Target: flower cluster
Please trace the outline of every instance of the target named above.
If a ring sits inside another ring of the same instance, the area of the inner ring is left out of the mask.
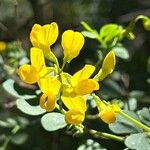
[[[32,28],[30,35],[30,39],[33,46],[30,50],[30,58],[31,64],[25,64],[21,66],[18,70],[18,74],[24,82],[29,84],[33,84],[37,83],[42,93],[40,100],[39,105],[48,112],[52,111],[56,108],[65,114],[66,123],[75,125],[82,124],[85,118],[85,113],[87,109],[86,103],[87,95],[91,95],[96,102],[99,113],[99,117],[105,122],[109,124],[115,121],[117,112],[121,111],[117,105],[113,104],[106,104],[97,97],[93,92],[100,89],[99,81],[103,80],[106,77],[113,72],[115,65],[115,55],[113,51],[110,51],[103,60],[102,67],[96,75],[92,79],[91,77],[95,70],[95,66],[88,64],[86,64],[83,68],[72,75],[64,71],[64,67],[66,63],[70,63],[72,60],[78,56],[84,44],[84,37],[80,32],[76,32],[72,30],[66,30],[62,35],[61,43],[64,55],[62,68],[59,64],[57,58],[52,51],[51,46],[57,41],[59,31],[58,26],[54,21],[53,23],[42,26],[36,23]],[[53,62],[53,66],[47,66],[44,59],[47,59],[52,62]]]

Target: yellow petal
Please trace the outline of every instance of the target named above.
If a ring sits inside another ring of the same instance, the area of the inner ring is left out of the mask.
[[[36,47],[40,48],[40,44],[38,40],[38,33],[42,28],[42,26],[38,24],[34,24],[34,26],[33,26],[31,31],[30,34],[30,40],[33,46]]]
[[[83,112],[77,109],[72,109],[68,111],[65,115],[65,119],[66,123],[76,125],[80,124],[84,121],[85,115]]]
[[[80,95],[84,95],[92,93],[94,90],[98,90],[99,89],[99,85],[98,82],[92,79],[84,79],[86,80],[81,80],[77,85],[75,88],[75,92]]]
[[[50,92],[54,94],[52,95],[57,95],[60,89],[61,84],[59,80],[58,82],[58,80],[54,78],[49,76],[45,76],[45,77],[40,79],[38,83],[38,84],[40,88],[43,93],[47,93]]]
[[[112,109],[113,107],[114,112],[121,112],[122,111],[118,105],[116,104],[112,104]]]
[[[82,81],[80,80],[88,79],[92,74],[95,70],[95,67],[91,65],[85,65],[83,68],[73,75],[72,80],[72,85],[74,86],[78,84],[78,82]]]
[[[72,30],[69,30],[65,31],[62,35],[62,44],[61,42],[64,52],[64,56],[67,62],[70,62],[71,60],[79,55],[80,51],[84,44],[84,39],[83,35],[79,32],[75,32]]]
[[[58,29],[58,25],[54,22],[53,22],[50,24],[45,25],[41,28],[43,29],[43,34],[45,39],[45,43],[49,43],[49,46],[53,45],[56,41],[58,36],[58,31],[59,33]]]
[[[35,83],[39,80],[39,76],[38,73],[34,67],[30,65],[26,64],[24,65],[22,65],[18,70],[18,74],[23,81],[29,84],[31,84]]]
[[[45,75],[46,75],[47,71],[46,64],[45,66],[45,61],[44,57],[43,52],[42,50],[38,48],[33,47],[30,49],[30,53],[31,65],[34,66],[34,67],[37,71],[41,77]]]
[[[73,109],[77,109],[81,111],[81,112],[85,112],[86,110],[86,103],[85,99],[84,99],[80,96],[73,97],[69,97],[61,96],[61,98],[66,107],[70,110]]]
[[[49,50],[50,46],[55,43],[56,40],[58,36],[58,27],[56,23],[54,22],[50,23],[52,24],[46,24],[48,25],[41,26],[37,24],[34,25],[31,31],[30,35],[30,39],[34,47],[37,47],[43,49],[45,51]]]
[[[49,112],[54,110],[56,106],[56,96],[49,92],[50,93],[45,93],[41,96],[40,101],[40,107],[44,109],[47,109],[45,110]]]
[[[63,84],[62,87],[63,96],[66,97],[75,97],[76,95],[76,94],[73,87],[72,86]]]
[[[102,110],[99,114],[100,118],[106,123],[109,124],[115,122],[116,118],[116,114],[111,106],[107,106],[106,109]]]
[[[102,106],[99,114],[99,115],[102,120],[106,123],[109,124],[115,122],[116,118],[116,114],[121,111],[122,111],[119,107],[118,105],[114,104],[110,105],[106,106],[106,104],[103,108]]]
[[[102,72],[107,75],[112,73],[114,69],[116,62],[115,55],[114,51],[110,51],[106,56],[103,62],[102,67]]]
[[[107,105],[106,107],[106,103],[105,105],[104,103],[97,95],[96,97],[98,98],[95,98],[96,104],[99,112],[100,112],[105,109],[106,109]]]

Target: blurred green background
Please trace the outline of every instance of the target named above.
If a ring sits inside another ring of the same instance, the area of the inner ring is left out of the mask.
[[[0,0],[0,41],[10,42],[15,41],[21,41],[22,48],[29,54],[29,50],[31,46],[29,39],[30,31],[34,23],[45,24],[50,23],[54,21],[58,23],[60,33],[57,42],[51,47],[61,62],[63,55],[61,48],[61,33],[67,29],[83,31],[83,27],[79,22],[84,21],[99,31],[100,27],[108,23],[116,23],[125,26],[134,18],[138,15],[145,15],[150,16],[150,0]],[[28,150],[26,149],[35,150],[75,150],[88,138],[93,138],[88,135],[79,137],[73,137],[63,133],[66,131],[62,130],[53,133],[47,132],[41,127],[39,118],[27,116],[20,112],[14,105],[14,100],[1,90],[0,93],[0,116],[1,120],[5,120],[8,116],[14,118],[19,116],[27,118],[27,127],[20,131],[27,134],[27,139],[24,143],[20,145],[12,143],[9,144],[8,149],[13,150]],[[147,68],[147,61],[150,54],[150,33],[144,30],[142,25],[139,21],[134,31],[137,38],[133,41],[124,40],[124,44],[129,51],[130,57],[128,60],[123,60],[119,59],[116,69],[120,71],[122,81],[120,86],[124,86],[123,90],[124,94],[117,96],[124,99],[128,97],[129,91],[136,90],[143,91],[145,96],[140,102],[138,107],[146,106],[150,106],[150,102],[149,98],[150,92],[150,85],[147,81],[150,75],[150,73]],[[96,51],[99,49],[99,42],[86,38],[85,44],[78,58],[73,60],[70,65],[70,72],[75,72],[86,63],[94,64],[98,60]],[[112,150],[112,146],[116,150],[120,150],[125,149],[123,145],[117,142],[108,141],[103,139],[94,139],[108,150]],[[102,125],[97,122],[94,122],[87,125],[93,128],[101,129]],[[2,135],[9,131],[4,128],[0,128],[0,134]],[[1,79],[1,83],[8,78],[4,77]],[[2,141],[3,137],[0,137],[0,141]],[[108,94],[109,90],[107,90]],[[107,130],[107,128],[103,130]]]

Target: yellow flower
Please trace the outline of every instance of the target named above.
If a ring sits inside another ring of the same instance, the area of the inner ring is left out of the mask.
[[[65,97],[62,98],[62,100],[65,105],[69,110],[67,111],[65,115],[65,119],[66,123],[76,125],[80,124],[84,121],[86,108],[86,103],[85,99],[81,98],[83,97],[77,96],[73,98],[69,98],[69,99]]]
[[[112,73],[114,69],[116,62],[115,55],[114,51],[110,51],[106,56],[103,62],[102,67],[102,71],[106,73],[104,74],[108,74],[107,75]]]
[[[63,86],[63,93],[61,97],[63,102],[69,110],[66,114],[65,116],[66,122],[72,124],[76,124],[74,125],[80,124],[84,121],[86,108],[86,102],[83,96],[91,93],[95,90],[98,90],[99,88],[99,83],[94,80],[88,78],[91,76],[95,69],[95,67],[91,65],[86,65],[83,68],[72,76],[70,75],[62,74]],[[67,78],[65,83],[65,77]]]
[[[117,104],[107,104],[109,105],[104,104],[100,99],[98,100],[96,100],[98,111],[99,109],[99,116],[102,120],[103,121],[108,124],[115,122],[116,118],[116,114],[121,111],[121,110]]]
[[[34,26],[32,28],[30,35],[30,39],[33,46],[39,48],[43,50],[45,56],[49,55],[50,51],[50,46],[54,44],[57,39],[58,35],[58,25],[54,22],[50,23],[52,24],[47,24],[43,26],[42,26],[38,24],[34,24]]]
[[[110,51],[106,56],[104,59],[103,64],[102,62],[102,67],[98,73],[94,78],[95,79],[99,81],[104,79],[105,78],[114,71],[115,66],[116,62],[115,54],[114,51]]]
[[[121,111],[118,105],[114,104],[110,105],[109,105],[104,108],[100,111],[99,116],[104,122],[108,124],[112,123],[116,121],[116,116],[117,112]]]
[[[62,36],[62,44],[61,42],[64,52],[64,57],[65,61],[69,62],[73,59],[79,55],[80,51],[84,44],[84,39],[83,35],[79,32],[75,32],[72,30],[68,30],[64,32]]]
[[[93,73],[95,69],[95,67],[91,65],[85,65],[82,69],[77,72],[72,76],[70,74],[70,78],[68,79],[70,83],[68,85],[64,85],[63,88],[63,96],[68,97],[72,97],[78,95],[82,96],[85,95],[92,93],[94,90],[98,90],[99,88],[99,86],[98,82],[93,79],[89,79],[89,78]]]
[[[5,51],[7,44],[5,42],[1,41],[0,42],[0,52]]]
[[[53,77],[49,76],[45,76],[45,77],[40,79],[38,82],[38,84],[40,88],[43,93],[40,99],[40,104],[41,108],[45,109],[47,109],[45,110],[49,112],[54,110],[56,106],[56,96],[58,95],[61,85],[62,84],[58,81],[60,80],[58,80]]]
[[[47,71],[47,69],[45,63],[43,52],[41,49],[33,47],[32,49],[31,47],[30,53],[31,65],[27,64],[22,65],[18,70],[18,74],[23,81],[29,84],[31,84],[36,83],[39,79],[45,75],[46,75]]]

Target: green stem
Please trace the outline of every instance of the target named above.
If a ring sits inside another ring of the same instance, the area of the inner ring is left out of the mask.
[[[60,70],[60,72],[62,72],[67,62],[64,58],[62,66]]]
[[[13,135],[14,135],[19,131],[20,127],[21,126],[17,125],[11,130],[11,135],[10,135],[7,137],[6,137],[4,142],[2,146],[2,149],[0,149],[1,150],[6,150],[9,143]]]
[[[121,142],[124,142],[124,137],[120,136],[118,136],[111,134],[103,132],[101,132],[91,129],[86,129],[86,132],[89,133],[94,136],[97,137],[103,138],[110,139]]]
[[[10,136],[6,137],[6,138],[2,146],[2,149],[0,149],[1,150],[6,150],[9,143],[11,139],[11,136]]]
[[[150,127],[147,126],[136,120],[128,115],[122,111],[118,113],[120,114],[120,115],[125,118],[129,121],[136,125],[137,126],[141,128],[147,132],[150,132]]]
[[[86,115],[86,119],[93,120],[98,119],[99,118],[99,114],[94,114],[96,115]]]
[[[138,16],[133,20],[129,23],[128,27],[127,27],[125,32],[124,35],[128,35],[129,33],[130,32],[134,29],[136,22],[141,19],[146,19],[148,17],[141,15]]]

